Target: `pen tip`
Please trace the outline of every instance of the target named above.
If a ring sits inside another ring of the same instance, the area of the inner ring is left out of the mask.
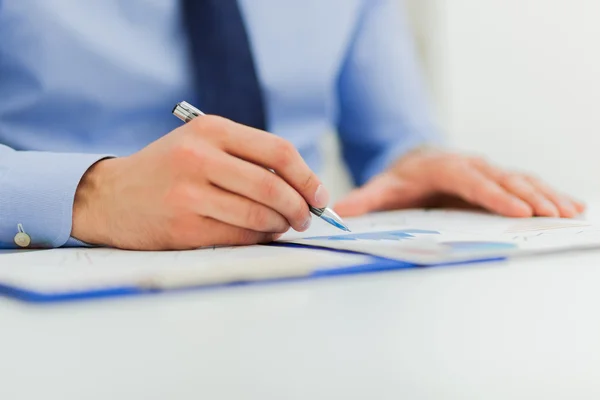
[[[345,224],[339,216],[332,210],[328,208],[326,208],[322,214],[319,216],[327,222],[341,230],[345,231],[346,232],[351,232],[350,230]]]

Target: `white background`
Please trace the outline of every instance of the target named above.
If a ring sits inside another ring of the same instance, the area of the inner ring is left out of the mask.
[[[600,2],[590,0],[406,0],[412,19],[433,104],[444,132],[455,146],[463,150],[483,154],[503,166],[530,171],[562,189],[585,199],[599,197],[600,191],[600,155],[597,150],[600,140],[597,133],[600,126],[600,45]],[[326,179],[333,181],[335,193],[347,189],[328,173]]]

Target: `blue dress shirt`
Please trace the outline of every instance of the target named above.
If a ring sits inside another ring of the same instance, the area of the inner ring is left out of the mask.
[[[20,223],[35,247],[56,247],[79,244],[70,237],[74,194],[81,177],[93,163],[109,155],[125,156],[135,152],[179,126],[180,122],[170,114],[173,105],[182,99],[194,103],[195,96],[190,81],[193,71],[187,52],[187,39],[181,25],[179,2],[175,0],[105,0],[75,1],[53,0],[0,0],[0,248],[16,248],[13,239]],[[339,134],[344,158],[357,184],[363,183],[410,149],[438,138],[428,109],[405,16],[395,0],[239,0],[248,30],[259,79],[264,94],[268,126],[272,132],[293,142],[310,166],[318,172],[320,159],[317,149],[319,140],[328,129],[336,129]]]

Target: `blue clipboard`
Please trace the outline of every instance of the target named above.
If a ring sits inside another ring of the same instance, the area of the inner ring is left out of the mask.
[[[267,279],[259,281],[236,281],[225,284],[208,285],[165,290],[159,289],[148,289],[135,286],[121,286],[89,290],[54,293],[44,293],[0,283],[0,295],[22,301],[33,303],[49,303],[82,300],[89,300],[113,297],[120,297],[138,295],[147,295],[175,291],[204,290],[212,290],[245,285],[261,285],[314,279],[344,275],[389,271],[416,267],[415,265],[376,257],[372,257],[372,261],[366,264],[319,270],[315,270],[311,275],[298,278],[287,278]]]
[[[86,290],[45,293],[7,284],[0,282],[0,295],[29,303],[53,303],[106,298],[157,294],[165,292],[199,290],[207,291],[249,285],[263,285],[296,281],[309,280],[348,275],[362,274],[418,268],[487,262],[504,260],[504,258],[482,259],[465,262],[425,266],[373,256],[368,256],[369,261],[365,263],[337,268],[316,269],[308,276],[285,278],[276,278],[260,280],[239,280],[226,283],[205,285],[171,289],[147,288],[133,285],[115,286]],[[269,246],[306,248],[310,246],[287,243],[274,243]],[[352,254],[359,254],[351,251],[318,248],[314,248],[318,250]]]

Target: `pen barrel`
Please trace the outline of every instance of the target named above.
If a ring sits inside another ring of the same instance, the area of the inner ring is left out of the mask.
[[[186,123],[190,121],[199,116],[204,115],[204,113],[198,109],[187,102],[184,101],[177,104],[174,108],[172,112],[175,116],[181,120]]]
[[[309,208],[310,212],[311,212],[318,217],[320,217],[323,213],[325,209],[326,208],[317,208],[309,205]]]

